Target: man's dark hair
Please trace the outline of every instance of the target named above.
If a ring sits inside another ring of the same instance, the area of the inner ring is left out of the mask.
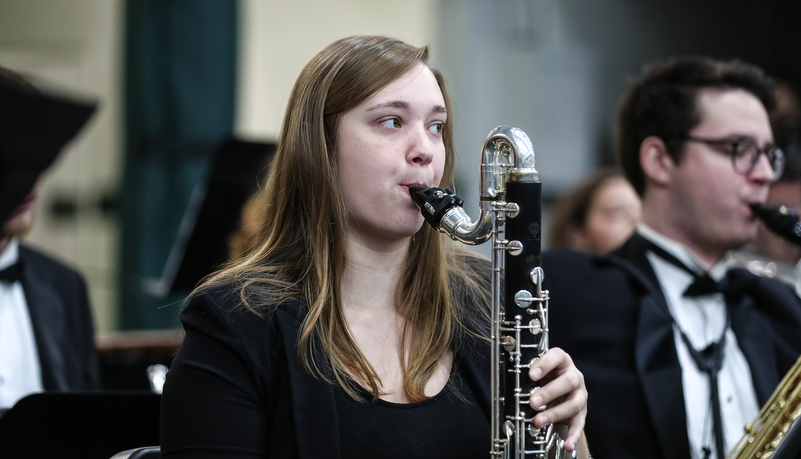
[[[704,89],[743,89],[759,99],[770,113],[775,107],[772,82],[759,67],[739,61],[721,61],[700,57],[673,58],[647,66],[639,77],[632,82],[622,96],[618,109],[616,130],[618,159],[625,175],[639,195],[644,196],[645,180],[639,157],[639,151],[642,141],[652,135],[663,140],[672,158],[678,163],[684,146],[683,140],[695,126],[701,122],[701,115],[697,105],[698,93]]]

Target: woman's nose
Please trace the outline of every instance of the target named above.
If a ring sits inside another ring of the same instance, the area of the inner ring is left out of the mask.
[[[410,143],[408,153],[408,161],[420,165],[427,165],[433,160],[434,152],[434,147],[432,143],[434,141],[425,126],[421,126],[414,128],[410,134]]]

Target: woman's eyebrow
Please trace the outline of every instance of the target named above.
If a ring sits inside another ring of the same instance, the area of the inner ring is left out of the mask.
[[[409,110],[411,107],[409,103],[405,101],[399,100],[396,100],[377,104],[367,109],[367,111],[370,111],[382,108],[393,108]]]
[[[411,110],[411,106],[408,101],[398,100],[392,100],[394,101],[385,102],[374,105],[367,109],[367,111],[370,111],[383,108],[393,108],[405,110]],[[447,109],[442,105],[437,104],[432,108],[432,113],[447,113]]]

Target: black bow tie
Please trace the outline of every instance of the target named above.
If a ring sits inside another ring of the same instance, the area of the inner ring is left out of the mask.
[[[726,302],[730,304],[736,304],[751,291],[753,284],[757,282],[758,278],[746,270],[740,269],[734,269],[728,271],[725,277],[719,281],[715,281],[707,274],[700,276],[696,275],[695,280],[688,287],[683,294],[683,296],[693,298],[718,293],[722,293]]]
[[[697,297],[719,293],[725,293],[727,289],[728,283],[727,277],[723,279],[719,282],[714,280],[707,274],[700,276],[694,273],[695,279],[687,288],[683,294],[686,297]]]
[[[682,269],[690,274],[694,277],[694,281],[690,284],[683,294],[686,297],[699,297],[719,293],[723,294],[727,302],[732,302],[739,301],[747,292],[751,285],[756,279],[752,276],[742,274],[740,269],[729,271],[725,277],[720,281],[716,281],[707,273],[700,275],[688,267],[681,261],[665,250],[649,240],[640,236],[640,238],[652,252],[664,260]]]
[[[20,265],[19,261],[1,270],[0,271],[0,282],[4,282],[13,283],[19,280],[21,272]]]

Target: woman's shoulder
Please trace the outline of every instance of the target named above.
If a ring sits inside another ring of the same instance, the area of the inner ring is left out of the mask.
[[[252,328],[263,329],[266,324],[271,324],[276,321],[277,315],[284,314],[295,320],[302,321],[304,313],[299,301],[290,299],[281,301],[270,299],[278,297],[272,287],[253,289],[246,289],[241,285],[233,283],[202,286],[191,294],[181,315],[182,320],[186,326],[188,321],[199,320],[211,320],[223,323],[229,328],[234,328],[239,330]]]
[[[304,315],[299,300],[290,300],[277,304],[265,305],[256,309],[249,308],[243,303],[247,296],[241,289],[234,285],[217,285],[204,287],[194,293],[181,314],[181,320],[186,333],[184,342],[203,343],[202,347],[214,355],[227,355],[236,356],[249,365],[257,375],[272,375],[273,360],[285,354],[278,349],[294,348],[296,336]]]
[[[240,310],[247,310],[243,301],[242,291],[241,287],[230,283],[225,284],[207,285],[200,287],[190,294],[185,306],[183,313],[198,312],[202,314],[212,314],[229,315]]]

